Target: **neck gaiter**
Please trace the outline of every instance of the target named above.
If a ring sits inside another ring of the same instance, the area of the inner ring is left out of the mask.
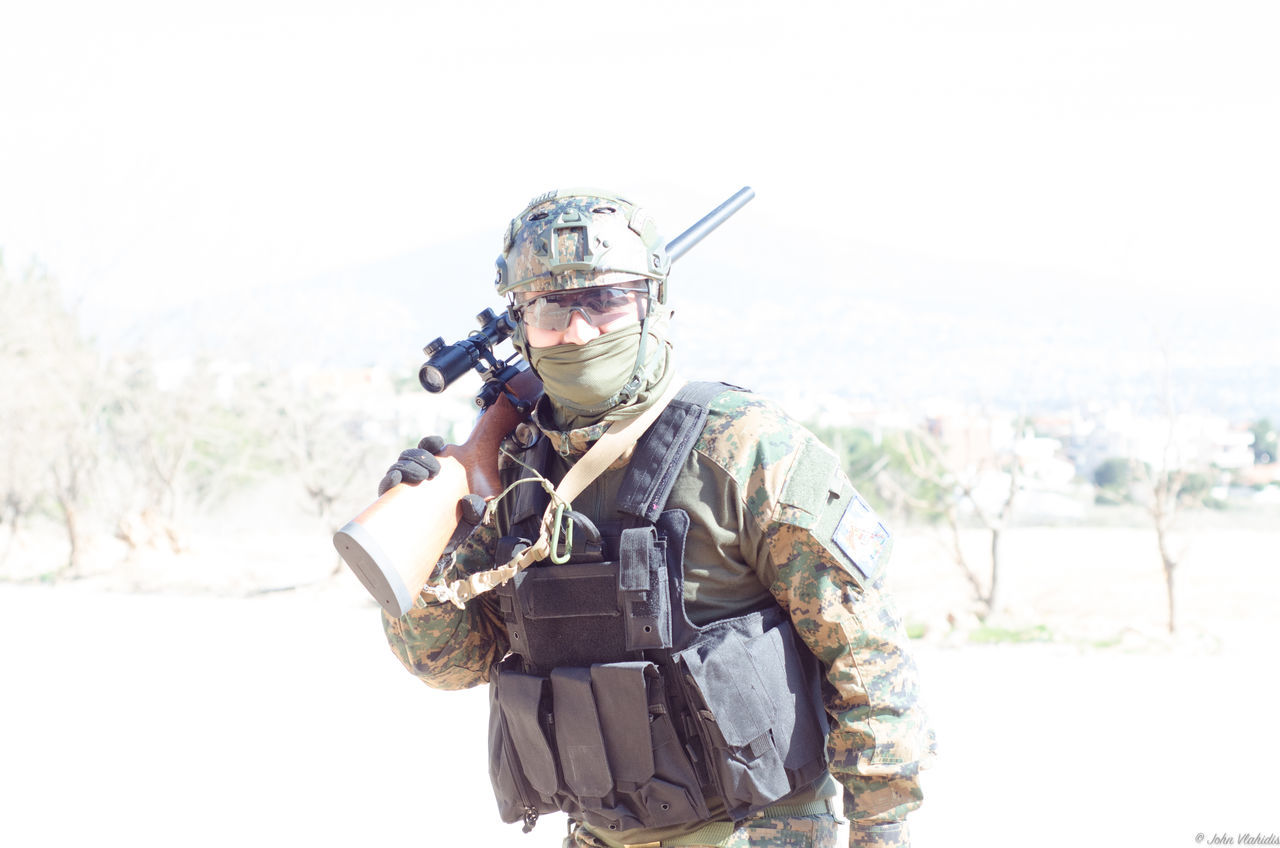
[[[526,348],[530,364],[543,382],[544,391],[554,410],[557,426],[569,429],[625,418],[641,413],[662,393],[674,375],[671,365],[671,346],[666,332],[669,315],[661,313],[650,317],[649,335],[639,393],[623,406],[603,406],[618,393],[630,378],[636,363],[642,326],[638,324],[607,333],[583,345],[566,344],[543,348]]]

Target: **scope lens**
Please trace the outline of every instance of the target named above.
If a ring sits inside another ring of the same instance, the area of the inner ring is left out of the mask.
[[[438,393],[443,391],[446,387],[446,381],[444,376],[438,368],[428,363],[423,366],[420,371],[420,382],[427,391],[433,393]]]
[[[427,391],[434,393],[442,392],[456,380],[468,372],[480,359],[480,344],[470,339],[466,339],[438,350],[421,368],[419,374],[420,382]]]

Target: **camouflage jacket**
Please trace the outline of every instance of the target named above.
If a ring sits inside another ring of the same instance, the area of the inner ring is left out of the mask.
[[[743,391],[726,391],[712,401],[706,425],[677,480],[667,507],[685,509],[692,518],[685,559],[685,605],[698,625],[751,607],[769,593],[789,613],[803,640],[824,665],[829,686],[823,688],[832,726],[828,739],[829,772],[844,786],[851,845],[907,845],[905,816],[923,800],[917,772],[932,750],[932,734],[918,701],[917,674],[903,626],[879,580],[890,551],[889,535],[845,477],[834,454],[772,403]],[[464,611],[422,595],[403,619],[383,618],[391,650],[411,672],[436,688],[465,688],[488,682],[490,669],[508,653],[507,636],[492,593],[472,601]],[[494,546],[505,528],[505,511],[500,508],[494,523],[478,527],[432,579],[442,581],[493,567]],[[626,468],[624,456],[574,501],[574,508],[594,519],[610,511]],[[554,480],[604,432],[604,424],[566,432],[542,428],[558,454],[560,467],[547,475]]]

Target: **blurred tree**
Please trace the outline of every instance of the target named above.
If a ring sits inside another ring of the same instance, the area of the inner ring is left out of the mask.
[[[33,429],[33,368],[40,362],[35,350],[43,343],[27,316],[33,311],[33,306],[43,301],[36,284],[29,278],[14,280],[0,260],[0,431],[5,435],[0,445],[0,487],[3,493],[3,510],[0,521],[5,527],[7,537],[1,561],[7,561],[19,532],[29,515],[35,510],[46,490],[45,473],[36,454],[24,447]]]
[[[134,354],[117,360],[113,374],[121,388],[109,419],[114,454],[120,461],[113,474],[122,485],[115,487],[125,500],[117,508],[118,521],[117,534],[133,548],[164,546],[176,553],[188,548],[189,516],[215,506],[263,477],[272,463],[261,411],[269,402],[255,394],[258,383],[248,378],[239,386],[223,385],[215,361],[204,357],[162,364],[142,355]],[[163,385],[157,376],[162,370],[168,375]]]
[[[93,497],[102,449],[102,416],[108,398],[99,359],[80,332],[75,315],[64,302],[58,284],[42,269],[35,267],[16,277],[0,263],[0,425],[5,433],[0,464],[6,471],[3,485],[5,512],[11,544],[24,520],[35,511],[49,506],[62,522],[68,543],[67,572],[74,577],[80,573],[83,561],[88,507]]]
[[[1179,501],[1188,506],[1198,506],[1209,505],[1217,507],[1222,505],[1211,496],[1214,483],[1213,474],[1206,470],[1188,472],[1184,477],[1182,484],[1177,493]]]
[[[1101,504],[1118,504],[1132,501],[1131,491],[1134,481],[1130,460],[1122,457],[1112,457],[1103,461],[1094,471],[1093,480],[1098,490],[1095,500]]]
[[[1129,460],[1118,457],[1113,457],[1105,460],[1095,469],[1093,477],[1096,486],[1121,492],[1125,492],[1132,481],[1132,476]]]
[[[937,437],[926,427],[896,434],[892,440],[895,457],[880,477],[881,482],[894,489],[905,502],[926,516],[942,520],[949,530],[952,556],[970,586],[972,599],[978,604],[977,617],[984,621],[996,610],[999,600],[1002,534],[1010,525],[1017,496],[1021,489],[1021,463],[1014,449],[993,453],[989,458],[966,469],[955,467]],[[989,535],[988,555],[989,565],[985,579],[970,562],[961,543],[961,511],[966,509]],[[993,474],[1002,478],[1002,494],[995,503],[979,494],[979,484]],[[1020,417],[1014,433],[1021,433],[1025,425],[1025,417]]]
[[[80,575],[89,534],[112,531],[133,550],[146,546],[178,552],[189,548],[191,520],[268,480],[297,485],[304,502],[329,532],[367,502],[380,471],[369,468],[373,456],[382,464],[396,452],[384,441],[371,441],[362,425],[368,415],[344,401],[339,392],[291,374],[212,357],[189,356],[160,361],[135,351],[105,361],[82,334],[55,281],[39,268],[15,277],[0,263],[0,489],[0,557],[7,557],[35,517],[46,515],[62,524],[69,547],[64,575]]]
[[[1167,629],[1170,634],[1176,633],[1175,573],[1185,551],[1174,549],[1173,536],[1180,514],[1186,509],[1203,503],[1211,488],[1209,475],[1193,476],[1193,470],[1181,454],[1177,434],[1179,418],[1174,401],[1168,347],[1161,347],[1163,366],[1159,385],[1161,410],[1167,424],[1166,435],[1157,461],[1154,465],[1131,458],[1130,467],[1136,489],[1140,490],[1144,504],[1153,525],[1164,578],[1167,613]]]
[[[266,429],[274,454],[291,479],[296,480],[305,502],[328,534],[334,533],[372,499],[374,485],[358,486],[358,480],[378,480],[369,467],[376,457],[384,461],[392,453],[389,446],[364,435],[363,425],[369,415],[366,410],[352,409],[339,388],[318,383],[305,373],[279,373],[270,377],[266,390],[271,399],[271,413]],[[340,573],[343,563],[335,552],[333,575]]]
[[[1175,572],[1183,552],[1172,549],[1172,536],[1178,515],[1183,505],[1177,494],[1182,490],[1186,474],[1184,470],[1170,466],[1166,461],[1157,470],[1135,460],[1131,465],[1136,483],[1143,488],[1146,509],[1152,521],[1165,581],[1167,608],[1167,629],[1172,635],[1176,630],[1175,599]]]
[[[1255,422],[1250,429],[1254,437],[1253,448],[1255,464],[1268,464],[1280,460],[1280,436],[1271,422],[1268,418],[1262,418]]]

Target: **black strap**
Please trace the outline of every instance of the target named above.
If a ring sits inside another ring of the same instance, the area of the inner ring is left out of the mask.
[[[729,388],[737,388],[721,382],[692,382],[683,387],[657,420],[639,440],[620,489],[617,504],[618,511],[652,523],[660,516],[684,462],[704,428],[711,400]]]
[[[532,518],[540,521],[549,501],[549,496],[540,484],[523,483],[514,489],[509,522],[513,530],[526,521]],[[550,442],[546,437],[542,437],[519,458],[527,467],[521,469],[517,479],[534,478],[536,469],[537,474],[546,474],[548,463]],[[531,538],[537,538],[536,530]]]

